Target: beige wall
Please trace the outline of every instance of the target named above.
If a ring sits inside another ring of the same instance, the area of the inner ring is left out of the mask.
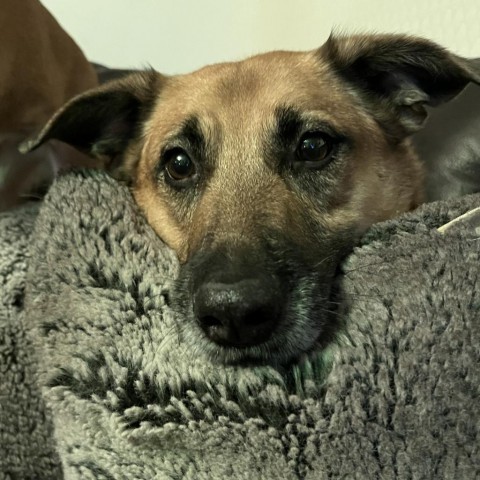
[[[309,49],[320,45],[333,29],[340,31],[406,32],[419,34],[435,40],[465,56],[480,56],[480,0],[218,0],[41,0],[77,41],[91,60],[119,67],[140,67],[150,64],[159,70],[169,73],[185,72],[209,63],[238,58],[270,49]]]

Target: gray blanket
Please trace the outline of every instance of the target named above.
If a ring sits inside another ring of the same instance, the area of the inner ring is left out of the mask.
[[[441,234],[436,228],[480,204],[480,195],[425,206],[415,212],[373,227],[353,254],[344,263],[339,281],[343,300],[337,316],[343,331],[329,348],[281,371],[270,367],[245,368],[221,366],[188,349],[182,341],[181,317],[169,308],[169,289],[178,267],[174,256],[158,239],[138,213],[127,190],[102,173],[86,172],[67,175],[55,183],[42,207],[31,236],[35,208],[18,210],[0,218],[0,477],[15,479],[347,479],[471,479],[480,477],[479,361],[480,357],[480,232],[462,220]]]

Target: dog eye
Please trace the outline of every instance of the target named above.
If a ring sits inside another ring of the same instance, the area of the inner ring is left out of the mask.
[[[174,181],[180,181],[192,177],[196,172],[195,164],[190,157],[183,149],[175,148],[165,153],[165,169],[169,178]]]
[[[304,162],[308,165],[315,166],[322,164],[327,160],[328,160],[332,152],[334,143],[332,138],[328,134],[317,132],[308,132],[302,136],[296,151],[297,160]]]

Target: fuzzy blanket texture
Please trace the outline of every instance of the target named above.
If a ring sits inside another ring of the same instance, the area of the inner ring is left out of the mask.
[[[480,477],[480,287],[480,232],[469,221],[460,221],[442,233],[436,228],[480,205],[480,195],[426,205],[414,212],[373,227],[343,265],[340,285],[343,301],[343,332],[331,347],[281,371],[268,366],[252,368],[225,367],[193,354],[182,341],[178,326],[182,319],[168,307],[168,293],[179,267],[173,254],[155,235],[136,209],[128,190],[98,171],[67,174],[53,185],[39,212],[33,205],[0,216],[0,478],[11,479],[341,479],[472,479]]]

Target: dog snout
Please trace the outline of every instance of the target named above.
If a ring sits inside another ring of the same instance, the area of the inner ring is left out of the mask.
[[[268,340],[279,323],[281,312],[281,301],[280,294],[275,281],[267,277],[245,279],[229,282],[211,280],[199,286],[194,295],[194,312],[201,327],[210,340],[222,346],[244,348],[260,344]]]

